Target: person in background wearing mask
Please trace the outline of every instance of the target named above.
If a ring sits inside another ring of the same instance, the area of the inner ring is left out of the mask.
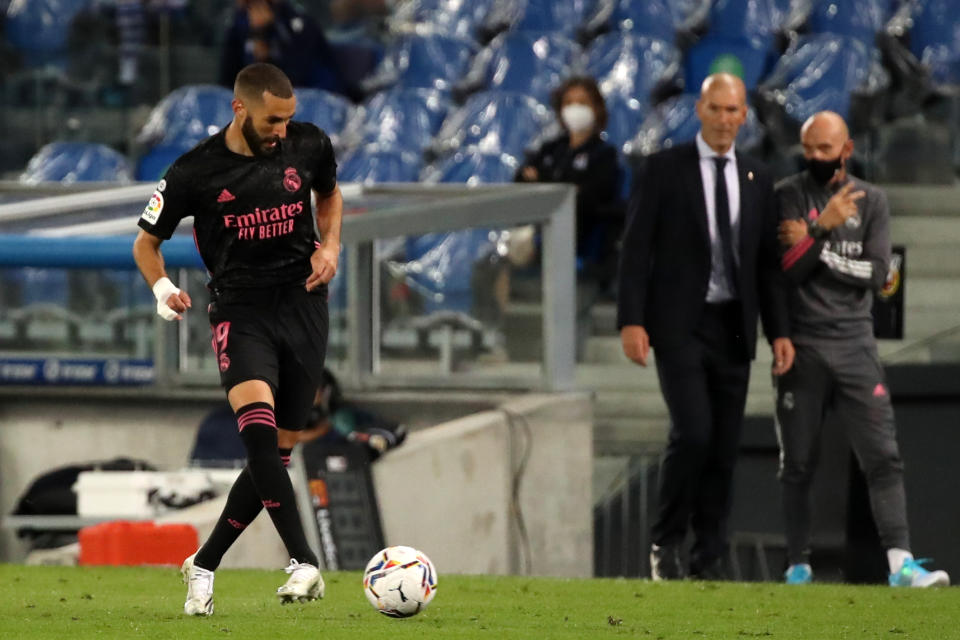
[[[552,103],[564,131],[559,137],[548,141],[518,169],[515,179],[524,182],[569,183],[577,186],[576,211],[576,252],[578,283],[578,354],[589,331],[589,311],[600,292],[608,286],[615,275],[617,260],[617,239],[623,224],[623,206],[618,196],[620,175],[616,149],[600,136],[607,123],[606,105],[595,80],[585,76],[575,76],[566,80],[553,94]]]
[[[901,460],[896,439],[893,411],[873,332],[872,307],[873,295],[886,281],[891,251],[888,204],[883,190],[847,174],[847,166],[854,146],[842,117],[826,110],[811,116],[801,128],[801,138],[807,169],[776,184],[781,220],[778,234],[783,248],[782,267],[792,286],[789,290],[790,335],[795,345],[794,367],[775,381],[777,392],[776,418],[781,451],[779,477],[782,485],[789,567],[784,575],[788,584],[806,584],[813,580],[809,549],[811,521],[810,488],[819,453],[820,435],[828,416],[845,432],[866,479],[873,516],[889,562],[889,585],[921,587],[949,585],[949,577],[945,571],[927,571],[911,555]]]

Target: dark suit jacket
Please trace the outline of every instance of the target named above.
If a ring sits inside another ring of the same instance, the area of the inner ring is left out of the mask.
[[[696,145],[690,143],[659,152],[648,158],[631,195],[620,263],[618,326],[643,325],[647,331],[653,347],[666,350],[683,345],[692,338],[703,309],[711,270],[707,213]],[[743,332],[751,360],[755,354],[757,319],[759,309],[767,339],[789,336],[785,286],[778,260],[776,231],[778,218],[772,179],[765,165],[737,152],[740,196],[739,241],[739,290],[741,298]]]

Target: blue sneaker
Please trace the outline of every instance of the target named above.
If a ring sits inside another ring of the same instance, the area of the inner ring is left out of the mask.
[[[949,575],[943,570],[930,571],[920,566],[930,561],[929,559],[916,559],[910,558],[905,560],[899,571],[889,575],[889,585],[896,587],[921,587],[950,586]]]
[[[806,563],[790,565],[784,575],[786,584],[792,585],[809,584],[812,582],[813,576],[811,565]]]

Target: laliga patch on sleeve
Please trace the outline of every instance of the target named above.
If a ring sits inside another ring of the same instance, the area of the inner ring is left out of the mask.
[[[151,224],[156,224],[159,216],[162,211],[164,204],[164,200],[160,191],[155,191],[148,204],[143,211],[141,218]]]

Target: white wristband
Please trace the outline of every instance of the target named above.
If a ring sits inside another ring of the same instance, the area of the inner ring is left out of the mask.
[[[180,293],[180,289],[175,286],[170,279],[166,277],[162,277],[154,283],[152,290],[157,302],[157,312],[164,320],[171,321],[175,319],[179,314],[168,306],[167,301],[171,295],[176,295]]]

